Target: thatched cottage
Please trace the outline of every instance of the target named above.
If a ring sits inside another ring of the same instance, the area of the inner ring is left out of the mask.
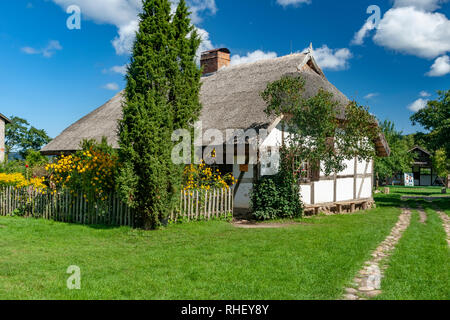
[[[349,103],[347,97],[328,81],[320,68],[316,63],[311,52],[302,54],[293,54],[282,57],[234,66],[230,66],[230,51],[226,49],[216,49],[202,54],[201,63],[204,68],[204,75],[202,79],[201,101],[203,106],[201,118],[203,130],[216,129],[223,131],[230,129],[266,128],[269,134],[263,144],[267,146],[280,145],[284,136],[281,124],[281,118],[269,117],[264,113],[266,106],[260,95],[269,83],[289,74],[301,75],[305,81],[305,97],[313,96],[322,88],[332,93],[341,107]],[[345,204],[353,208],[359,205],[364,207],[372,202],[373,170],[373,161],[360,163],[355,159],[348,162],[346,170],[330,177],[320,174],[310,174],[308,179],[301,185],[301,195],[304,203],[310,208],[316,209],[324,208],[341,210]],[[42,149],[44,155],[58,155],[63,152],[72,152],[80,148],[80,143],[83,139],[92,138],[100,140],[104,135],[112,145],[118,149],[117,120],[121,118],[123,94],[120,92],[108,102],[84,117],[69,127]],[[248,210],[250,205],[249,195],[255,180],[262,175],[273,174],[274,167],[266,167],[259,163],[255,165],[233,165],[223,166],[222,170],[233,172],[235,177],[239,177],[235,190],[234,210]],[[374,143],[379,156],[389,156],[389,148],[383,136],[381,135]]]
[[[10,123],[10,121],[7,117],[0,113],[0,162],[4,162],[5,160],[5,136],[6,124]]]

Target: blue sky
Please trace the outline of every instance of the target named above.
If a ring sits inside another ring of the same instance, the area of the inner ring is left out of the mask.
[[[232,51],[232,63],[236,64],[283,55],[304,50],[312,41],[316,59],[330,81],[350,98],[370,106],[371,112],[382,120],[387,119],[394,121],[397,127],[409,134],[420,128],[411,126],[409,117],[429,100],[436,98],[436,90],[450,88],[450,3],[438,0],[365,0],[351,1],[305,0],[188,0],[192,4],[193,20],[203,36],[202,50],[225,46]],[[0,86],[2,100],[0,112],[8,116],[14,115],[25,118],[38,128],[44,128],[53,138],[72,123],[104,103],[125,85],[121,71],[129,59],[129,49],[136,26],[136,14],[139,10],[139,0],[16,0],[0,2],[0,58],[2,62]],[[69,15],[64,10],[73,3],[81,8],[81,30],[69,30],[65,24]],[[376,28],[365,21],[372,15],[365,12],[370,5],[377,5],[382,11]]]

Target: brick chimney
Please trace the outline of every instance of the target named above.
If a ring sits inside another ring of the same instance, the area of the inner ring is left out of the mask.
[[[216,49],[208,51],[202,53],[200,63],[203,70],[203,75],[213,73],[219,70],[223,67],[226,67],[230,65],[230,53],[229,49],[223,48],[219,48],[221,49]]]

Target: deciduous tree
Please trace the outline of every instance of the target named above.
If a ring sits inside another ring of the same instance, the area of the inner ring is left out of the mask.
[[[11,117],[11,123],[6,125],[5,138],[6,153],[7,155],[12,152],[18,152],[25,159],[28,150],[34,150],[36,151],[51,141],[51,139],[43,129],[38,129],[32,126],[24,119],[17,117]]]

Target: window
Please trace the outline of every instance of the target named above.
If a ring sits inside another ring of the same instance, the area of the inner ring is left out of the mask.
[[[319,164],[314,165],[316,166],[310,166],[312,165],[308,162],[305,161],[301,162],[297,169],[294,173],[299,177],[299,183],[309,183],[315,181],[319,181],[320,179],[320,168]]]
[[[420,174],[423,175],[431,175],[431,168],[420,168]]]

